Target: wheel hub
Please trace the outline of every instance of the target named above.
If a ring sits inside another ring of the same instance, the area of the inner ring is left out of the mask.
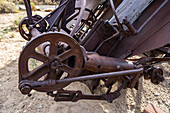
[[[59,68],[61,65],[61,61],[58,59],[54,59],[56,60],[53,60],[50,66],[51,66],[51,69],[55,70]]]

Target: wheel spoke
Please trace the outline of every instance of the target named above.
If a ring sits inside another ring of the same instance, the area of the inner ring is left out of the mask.
[[[56,79],[56,80],[60,79],[61,75],[62,77],[63,71],[59,70],[58,71],[54,70],[51,70],[48,74],[46,78],[45,77],[46,80],[51,79]]]
[[[70,48],[70,50],[68,50],[59,55],[59,58],[63,61],[67,59],[72,56],[73,56],[73,52]]]
[[[59,69],[70,74],[73,72],[73,69],[68,66],[64,64],[62,65],[64,66],[60,66]]]
[[[59,69],[56,73],[56,80],[60,79],[60,78],[63,74],[64,72],[60,70]]]
[[[31,56],[37,60],[44,62],[48,60],[48,56],[42,54],[35,51],[30,55],[33,55]]]
[[[48,79],[55,79],[56,74],[56,70],[51,70],[48,76]]]
[[[50,56],[55,55],[56,55],[57,50],[57,46],[55,42],[51,42],[50,47]]]
[[[27,79],[32,80],[37,80],[43,76],[44,75],[50,72],[50,70],[46,64],[44,64],[39,67],[35,69],[28,74]]]

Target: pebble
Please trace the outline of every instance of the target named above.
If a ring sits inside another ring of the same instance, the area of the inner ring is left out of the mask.
[[[54,10],[53,8],[49,8],[45,9],[45,12],[50,12]]]
[[[38,108],[41,109],[44,107],[41,105],[39,105]]]
[[[19,6],[19,10],[25,11],[26,10],[25,6]]]
[[[132,102],[131,105],[133,105],[133,106],[137,104],[134,102]]]
[[[165,102],[165,105],[169,106],[169,103],[167,102]]]
[[[21,109],[23,109],[25,106],[26,105],[22,105]]]
[[[159,93],[155,92],[157,93],[154,93],[155,96],[159,96]]]
[[[2,86],[0,83],[0,88]]]
[[[158,100],[158,104],[160,105],[161,103],[162,102]]]

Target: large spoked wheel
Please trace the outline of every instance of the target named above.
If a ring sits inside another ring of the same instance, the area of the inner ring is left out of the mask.
[[[19,82],[23,80],[40,81],[55,79],[55,80],[67,78],[76,77],[81,71],[81,70],[83,63],[83,54],[80,46],[74,39],[69,36],[62,33],[47,33],[39,36],[34,39],[27,44],[21,53],[19,60]],[[64,83],[66,84],[58,84],[51,86],[47,86],[39,87],[35,88],[35,90],[44,92],[48,92],[58,90],[63,88],[70,84],[68,83]],[[45,49],[45,50],[49,52],[48,54],[44,53],[40,53],[37,48],[42,45],[42,44],[46,43],[47,45]],[[30,67],[30,64],[32,67],[32,64],[34,68]]]

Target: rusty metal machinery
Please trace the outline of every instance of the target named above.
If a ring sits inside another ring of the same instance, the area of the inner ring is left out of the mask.
[[[19,89],[22,94],[30,94],[32,90],[43,92],[45,92],[50,96],[54,97],[56,101],[70,101],[75,102],[81,99],[104,100],[111,102],[120,96],[120,91],[124,88],[134,88],[138,89],[139,78],[143,76],[146,79],[150,79],[153,84],[158,84],[164,80],[162,69],[154,67],[154,64],[161,61],[170,61],[169,54],[169,44],[170,42],[168,28],[169,22],[168,17],[162,22],[161,20],[169,10],[167,7],[170,5],[169,0],[164,0],[160,2],[155,1],[145,9],[143,14],[132,24],[125,17],[121,23],[116,13],[116,8],[121,4],[122,0],[96,0],[89,6],[90,2],[85,0],[61,0],[60,5],[53,11],[44,17],[37,15],[32,16],[32,13],[30,5],[30,0],[24,0],[27,11],[27,17],[22,20],[19,26],[20,33],[23,38],[29,41],[20,54],[19,63]],[[102,81],[107,89],[104,95],[85,95],[80,91],[65,90],[64,88],[71,83],[77,81],[85,83],[92,93],[100,85],[100,81]],[[143,54],[146,56],[139,59],[133,59],[128,57],[138,54]],[[121,84],[117,90],[111,91],[112,87],[116,82],[120,82]],[[161,27],[153,32],[151,28],[155,27],[154,22],[158,22]],[[156,41],[153,45],[147,44],[153,41],[156,36]],[[111,24],[110,19],[114,17],[115,22]],[[146,15],[149,11],[150,16]],[[164,40],[160,39],[164,36]],[[154,9],[153,12],[149,10]],[[149,51],[149,53],[145,52]],[[159,53],[155,52],[159,51]]]

